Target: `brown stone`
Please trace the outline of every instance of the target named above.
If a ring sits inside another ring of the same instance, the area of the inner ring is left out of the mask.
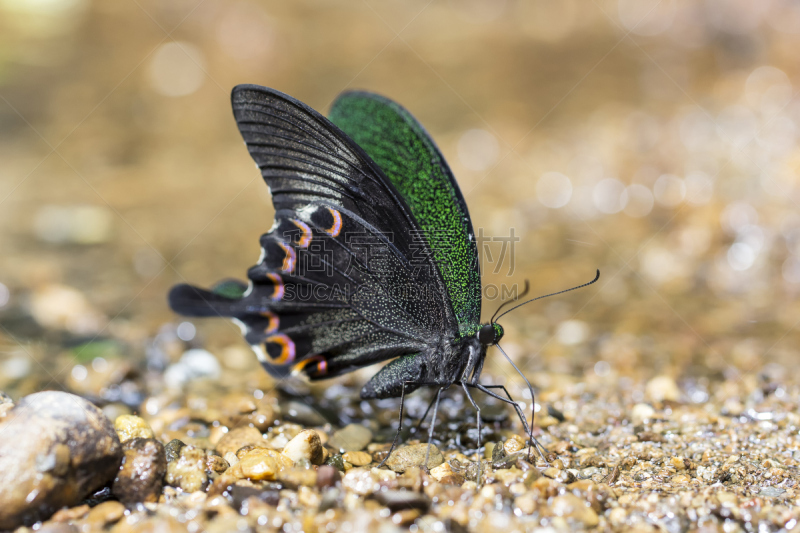
[[[322,444],[318,433],[313,430],[304,430],[290,440],[284,448],[283,453],[285,455],[295,462],[305,459],[316,465],[321,465],[324,460],[324,456]]]
[[[82,518],[87,515],[90,510],[89,505],[85,504],[74,507],[61,509],[54,514],[50,519],[51,522],[71,522]]]
[[[154,438],[154,434],[148,423],[143,419],[134,415],[119,415],[114,422],[114,427],[121,442],[123,443],[134,438],[141,438],[150,439]]]
[[[293,461],[279,452],[262,448],[256,448],[251,450],[242,456],[239,462],[234,465],[225,472],[224,477],[232,479],[241,479],[246,478],[252,481],[272,481],[276,479],[279,471],[293,467]]]
[[[216,446],[216,450],[223,458],[229,452],[234,454],[241,448],[247,446],[262,447],[266,447],[262,434],[258,429],[248,426],[235,428],[231,430],[220,439]]]
[[[179,487],[185,492],[194,492],[202,489],[206,486],[208,479],[205,469],[206,463],[206,455],[203,450],[191,445],[186,445],[180,449],[180,454],[177,460],[169,462],[167,466],[167,473],[165,477],[166,483],[175,487]]]
[[[163,445],[155,439],[134,438],[123,443],[124,458],[112,488],[113,494],[122,502],[128,504],[142,502],[156,502],[160,496],[167,468],[167,463]]]
[[[328,465],[319,466],[317,473],[317,482],[316,484],[318,488],[334,487],[341,479],[341,474],[335,467]]]
[[[106,501],[92,508],[85,520],[85,524],[88,525],[90,530],[100,529],[109,524],[114,523],[121,519],[125,511],[125,507],[122,503],[115,501]]]
[[[111,422],[100,409],[84,399],[71,394],[53,391],[46,391],[24,397],[0,422],[0,525],[0,529],[13,529],[20,525],[33,523],[47,518],[60,508],[74,506],[90,493],[106,484],[115,476],[122,458],[121,444]]]
[[[385,465],[396,472],[403,472],[408,468],[420,466],[426,466],[430,469],[440,465],[444,462],[443,455],[435,445],[431,444],[427,464],[425,460],[428,450],[428,444],[421,443],[401,447],[393,451]]]
[[[355,466],[365,466],[373,462],[372,457],[369,453],[361,451],[355,451],[353,452],[345,452],[342,456],[343,460],[348,462]]]

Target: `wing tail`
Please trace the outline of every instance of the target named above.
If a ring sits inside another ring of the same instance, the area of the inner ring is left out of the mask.
[[[234,308],[239,299],[226,296],[207,290],[187,284],[179,284],[172,288],[168,297],[169,306],[176,312],[184,316],[197,317],[233,317],[236,313]]]

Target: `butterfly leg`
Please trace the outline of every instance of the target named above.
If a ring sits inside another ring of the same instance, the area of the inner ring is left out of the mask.
[[[405,397],[405,393],[407,384],[412,383],[408,381],[404,381],[402,386],[400,400],[399,419],[397,432],[396,432],[389,451],[386,456],[381,462],[378,466],[378,468],[382,468],[389,458],[391,454],[395,448],[403,426],[404,403]]]
[[[471,395],[468,388],[466,382],[462,381],[461,384],[466,396],[475,409],[477,414],[477,424],[478,438],[477,445],[479,452],[481,447],[481,438],[482,424],[481,411],[477,404]]]
[[[494,385],[486,386],[479,384],[474,387],[490,396],[512,406],[516,411],[525,431],[528,435],[535,448],[545,463],[549,465],[546,455],[547,450],[533,437],[532,432],[533,427],[529,426],[519,406],[512,398],[503,385]],[[504,398],[490,390],[490,388],[502,388],[508,397],[509,398]]]
[[[432,420],[430,425],[428,439],[428,444],[426,452],[425,462],[423,464],[426,469],[428,466],[428,462],[430,453],[430,449],[433,437],[439,403],[441,397],[441,393],[448,387],[438,387],[436,395],[433,410],[432,416]]]
[[[546,458],[546,454],[549,453],[547,449],[543,447],[533,435],[533,421],[532,419],[530,428],[526,428],[529,438],[539,454],[541,456],[545,463],[549,464]],[[511,395],[503,385],[484,385],[483,387],[488,388],[486,389],[498,388],[502,389],[505,393],[509,400],[513,401]],[[532,398],[532,403],[536,400]],[[516,405],[516,402],[513,403]]]
[[[408,385],[414,384],[419,386],[432,385],[435,383],[420,383],[412,381],[404,381],[402,385],[400,400],[400,410],[398,428],[389,451],[384,459],[380,463],[377,468],[382,468],[388,460],[396,446],[403,427],[404,404],[407,384]],[[438,405],[438,393],[437,395],[437,407]],[[435,416],[435,409],[434,411],[434,418]]]

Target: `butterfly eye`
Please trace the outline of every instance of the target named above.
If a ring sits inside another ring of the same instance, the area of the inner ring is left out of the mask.
[[[481,344],[488,345],[495,343],[495,330],[492,324],[486,324],[481,327],[478,333],[478,339]]]
[[[495,333],[494,342],[494,344],[496,344],[500,341],[504,334],[504,330],[502,326],[500,324],[494,323],[492,325]]]

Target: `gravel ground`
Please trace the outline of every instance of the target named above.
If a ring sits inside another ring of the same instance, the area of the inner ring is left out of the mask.
[[[547,449],[549,464],[527,450],[520,422],[503,406],[484,399],[484,448],[478,450],[474,414],[454,387],[443,402],[430,453],[427,447],[427,421],[417,433],[409,426],[387,464],[379,469],[396,426],[398,401],[358,402],[356,388],[346,382],[309,389],[303,382],[277,384],[255,373],[227,386],[206,376],[184,382],[184,392],[166,391],[146,397],[137,416],[123,403],[105,402],[104,414],[112,420],[125,456],[116,479],[101,481],[95,494],[59,511],[33,528],[42,531],[235,531],[528,531],[532,530],[669,531],[788,531],[796,525],[800,417],[795,413],[800,391],[796,384],[759,375],[719,382],[708,396],[677,385],[671,377],[658,376],[640,384],[628,379],[540,374],[536,436]],[[430,394],[421,391],[407,401],[410,417],[421,416]],[[15,417],[8,399],[0,429]],[[26,444],[33,454],[41,453],[35,444]]]

